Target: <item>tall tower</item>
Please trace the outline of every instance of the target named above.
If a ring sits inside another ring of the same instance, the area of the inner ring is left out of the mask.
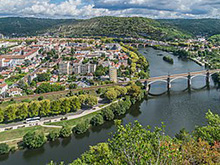
[[[113,83],[117,83],[117,68],[112,66],[110,66],[109,69],[109,73],[110,81],[115,82]]]

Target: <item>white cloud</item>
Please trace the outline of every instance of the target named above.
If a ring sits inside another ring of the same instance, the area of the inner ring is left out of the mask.
[[[141,16],[153,18],[191,18],[214,17],[219,17],[220,11],[220,0],[64,0],[59,3],[53,3],[49,0],[0,0],[0,16],[28,16],[39,17],[62,18],[88,18],[98,16],[110,15],[117,16]]]

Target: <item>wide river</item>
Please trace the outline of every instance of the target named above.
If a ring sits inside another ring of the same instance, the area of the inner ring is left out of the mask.
[[[215,113],[220,113],[220,92],[214,86],[212,81],[210,89],[197,90],[182,92],[181,91],[187,87],[185,78],[180,80],[177,80],[172,83],[172,90],[170,95],[166,95],[155,97],[136,103],[122,119],[124,124],[137,120],[144,126],[150,125],[152,127],[161,125],[161,122],[164,122],[166,126],[166,134],[173,136],[182,128],[185,128],[190,131],[194,129],[196,125],[200,125],[205,124],[205,113],[210,109]],[[110,137],[110,133],[114,131],[115,129],[113,122],[106,122],[104,125],[91,128],[86,134],[79,136],[73,136],[69,138],[46,144],[41,148],[36,150],[26,150],[18,151],[7,156],[0,156],[0,165],[36,165],[45,164],[53,160],[57,162],[64,161],[68,163],[79,157],[82,153],[89,149],[89,146],[105,141]],[[150,48],[143,49],[139,51],[144,54],[150,63],[150,71],[151,77],[177,73],[181,73],[203,70],[206,69],[191,61],[184,61],[176,57],[171,54]],[[166,89],[166,84],[162,82],[153,84],[150,92],[156,94],[163,93]],[[205,85],[205,80],[203,76],[194,78],[192,84],[194,88],[199,88]],[[162,57],[157,54],[169,55],[174,58],[174,64],[172,65],[162,60]]]

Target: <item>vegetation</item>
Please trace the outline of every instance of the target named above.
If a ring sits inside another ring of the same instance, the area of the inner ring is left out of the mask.
[[[60,137],[65,138],[71,136],[72,132],[71,127],[67,126],[63,126],[61,130],[60,131]]]
[[[116,37],[114,36],[121,37],[146,37],[151,39],[166,40],[172,40],[176,38],[188,38],[191,36],[175,28],[163,26],[157,21],[151,19],[138,17],[134,17],[130,18],[126,17],[96,17],[98,18],[93,18],[86,20],[80,20],[68,26],[61,26],[59,30],[55,29],[54,28],[53,32],[60,35],[61,36],[65,35],[66,36],[74,37],[91,36],[101,36]]]
[[[48,19],[30,18],[10,17],[6,18],[0,18],[0,33],[5,34],[3,35],[11,36],[14,32],[14,35],[21,36],[32,35],[36,35],[38,32],[43,31],[49,28],[63,24],[66,24],[74,22],[76,20],[64,19]]]
[[[29,103],[23,102],[25,103],[13,104],[9,105],[4,109],[1,111],[0,116],[0,121],[8,123],[8,122],[24,120],[28,117],[34,117],[38,116],[42,117],[47,116],[62,114],[65,114],[71,112],[75,112],[81,108],[81,103],[92,107],[93,106],[97,104],[97,97],[88,95],[79,95],[79,97],[75,96],[68,97],[64,98],[61,98],[57,100],[51,101],[50,100],[32,101]]]
[[[59,91],[65,90],[65,86],[57,84],[43,83],[40,85],[39,85],[35,91],[35,93],[39,93],[37,94],[42,93],[46,93],[50,92]]]
[[[41,132],[28,132],[28,133],[24,135],[23,140],[23,142],[24,146],[30,149],[38,148],[42,146],[44,146],[42,145],[46,142],[46,138],[45,135]]]
[[[125,126],[121,125],[121,121],[116,121],[117,129],[116,131],[108,141],[104,143],[100,143],[95,146],[90,147],[90,150],[86,152],[79,158],[72,162],[71,165],[80,164],[220,164],[219,140],[219,136],[216,142],[211,144],[204,140],[202,136],[195,131],[195,136],[191,135],[182,129],[178,135],[174,138],[164,135],[164,125],[160,128],[156,127],[152,132],[150,127],[144,128],[137,121],[133,124],[129,124]],[[209,112],[207,115],[208,123],[212,123],[214,125],[219,125],[220,120],[218,115],[214,115]],[[211,137],[217,133],[213,128],[209,131],[212,132]],[[55,163],[51,162],[50,164],[52,165]]]
[[[89,126],[89,121],[87,120],[85,121],[84,121],[76,125],[76,127],[74,127],[73,132],[76,134],[80,134],[84,133],[88,130]]]
[[[49,132],[48,137],[47,135],[47,140],[50,141],[54,141],[59,138],[60,135],[59,132],[54,130],[54,131]]]
[[[220,34],[220,29],[218,28],[220,25],[220,20],[218,19],[160,19],[162,20],[158,20],[161,24],[166,26],[175,27],[193,35],[196,36],[200,35],[205,36],[207,35],[210,36],[217,34]]]
[[[1,143],[0,146],[0,155],[6,154],[9,153],[10,149],[8,145],[5,143]]]
[[[104,122],[103,116],[100,114],[98,114],[92,118],[90,122],[92,126],[102,125]]]
[[[164,55],[163,60],[171,64],[175,63],[174,62],[174,60],[169,56],[165,56]]]

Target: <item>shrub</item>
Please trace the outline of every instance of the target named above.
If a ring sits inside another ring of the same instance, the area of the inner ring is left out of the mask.
[[[102,113],[104,120],[109,121],[114,119],[114,115],[113,111],[109,108],[105,108],[107,109],[104,109]]]
[[[23,140],[24,146],[30,149],[38,148],[42,146],[44,146],[42,145],[46,142],[46,138],[45,136],[42,132],[38,133],[40,132],[29,132],[25,134],[23,138]]]
[[[64,138],[69,137],[71,136],[72,132],[70,127],[68,126],[63,126],[61,130],[60,131],[60,137]]]
[[[59,138],[59,132],[55,131],[51,131],[48,135],[47,137],[48,141],[54,141]]]
[[[103,124],[104,122],[103,116],[100,114],[98,114],[92,118],[90,122],[93,126],[95,126]]]
[[[8,145],[6,143],[2,143],[1,145],[0,143],[0,155],[6,154],[9,153],[10,149]]]
[[[76,125],[76,127],[74,127],[73,132],[77,134],[81,134],[86,132],[88,130],[89,126],[89,121],[87,120],[85,121],[84,121]]]
[[[40,101],[44,99],[44,97],[43,96],[39,96],[38,99]]]

